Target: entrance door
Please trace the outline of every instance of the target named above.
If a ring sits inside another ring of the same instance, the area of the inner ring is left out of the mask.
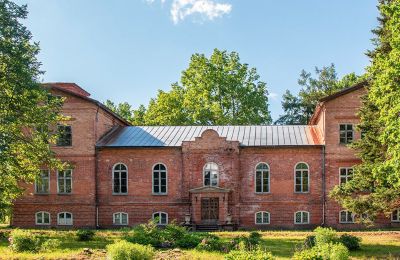
[[[201,219],[203,223],[217,223],[219,218],[219,198],[202,198],[201,201]]]

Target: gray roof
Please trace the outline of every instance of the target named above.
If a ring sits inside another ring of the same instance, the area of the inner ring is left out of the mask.
[[[194,141],[196,137],[200,137],[203,132],[208,129],[212,129],[218,132],[221,137],[226,137],[228,141],[239,141],[241,146],[299,146],[322,145],[318,140],[316,133],[317,126],[307,125],[297,125],[285,126],[269,125],[267,126],[131,126],[119,127],[100,140],[97,145],[99,147],[177,147],[181,146],[183,141]]]

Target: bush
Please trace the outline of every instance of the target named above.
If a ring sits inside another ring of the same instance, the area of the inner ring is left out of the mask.
[[[256,248],[258,249],[250,251],[240,250],[234,250],[227,254],[224,258],[226,260],[270,260],[274,259],[271,253],[260,249],[261,248]]]
[[[314,247],[310,249],[305,250],[298,252],[297,251],[293,257],[294,260],[348,260],[349,258],[349,252],[348,250],[343,244],[339,243],[324,243],[326,244],[318,245],[318,244]]]
[[[196,248],[196,249],[200,250],[211,251],[227,251],[229,247],[228,244],[224,244],[219,237],[218,237],[214,235],[208,235],[207,237],[203,238]]]
[[[0,240],[8,240],[8,239],[10,235],[10,231],[6,230],[0,230]]]
[[[94,230],[86,229],[80,229],[82,230],[78,230],[76,233],[79,242],[80,241],[88,241],[92,240],[95,234],[95,232]]]
[[[161,246],[162,241],[161,236],[161,231],[153,221],[149,221],[149,222],[145,224],[141,224],[133,228],[133,230],[125,235],[124,239],[130,242],[145,245],[151,245],[155,247],[157,247]]]
[[[201,235],[198,235],[194,233],[187,233],[181,238],[177,240],[176,239],[175,246],[184,249],[191,249],[196,247],[199,245],[203,238]]]
[[[10,234],[9,240],[11,249],[16,252],[30,251],[35,252],[39,251],[41,244],[41,242],[38,236],[34,235],[32,232],[23,230],[15,229]]]
[[[307,249],[309,249],[315,246],[316,242],[315,244],[315,237],[314,235],[311,235],[307,236],[304,242],[304,243],[303,247]]]
[[[40,247],[40,251],[45,252],[51,252],[60,247],[61,243],[61,241],[57,239],[48,239],[42,243]]]
[[[136,244],[131,243],[126,241],[120,241],[113,244],[108,245],[107,248],[107,255],[108,259],[115,260],[149,260],[153,259],[155,252],[153,247]]]
[[[340,236],[339,241],[351,251],[360,249],[360,246],[361,238],[352,235],[346,234],[344,234]]]
[[[262,236],[259,232],[255,231],[253,231],[250,233],[247,243],[248,241],[248,246],[249,248],[254,247],[260,244]]]
[[[315,244],[317,245],[321,245],[329,243],[334,243],[338,242],[338,238],[337,234],[335,230],[331,228],[325,228],[319,227],[314,230],[315,234]]]

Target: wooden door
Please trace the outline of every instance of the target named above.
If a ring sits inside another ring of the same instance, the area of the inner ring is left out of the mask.
[[[219,218],[219,198],[202,198],[201,201],[201,218],[202,222],[207,223],[217,223]]]

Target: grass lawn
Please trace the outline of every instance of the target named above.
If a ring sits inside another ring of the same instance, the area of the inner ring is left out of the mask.
[[[36,254],[28,253],[13,253],[8,247],[8,241],[4,240],[0,240],[0,259],[105,259],[105,246],[117,240],[121,239],[122,232],[106,230],[97,232],[94,240],[87,242],[80,242],[76,240],[74,231],[46,230],[35,230],[35,232],[47,237],[57,238],[62,241],[62,248],[51,253],[40,253]],[[351,252],[352,259],[400,259],[400,231],[370,231],[368,232],[347,232],[362,238],[361,250]],[[290,231],[267,231],[262,233],[263,239],[263,245],[278,259],[290,259],[296,249],[302,242],[307,235],[311,234],[311,232]],[[195,250],[185,250],[183,259],[223,259],[223,254],[219,253],[202,252]],[[230,239],[239,236],[249,234],[246,232],[217,232],[216,234],[224,239]],[[92,253],[85,253],[84,248],[90,248]],[[160,251],[160,256],[167,252]]]

